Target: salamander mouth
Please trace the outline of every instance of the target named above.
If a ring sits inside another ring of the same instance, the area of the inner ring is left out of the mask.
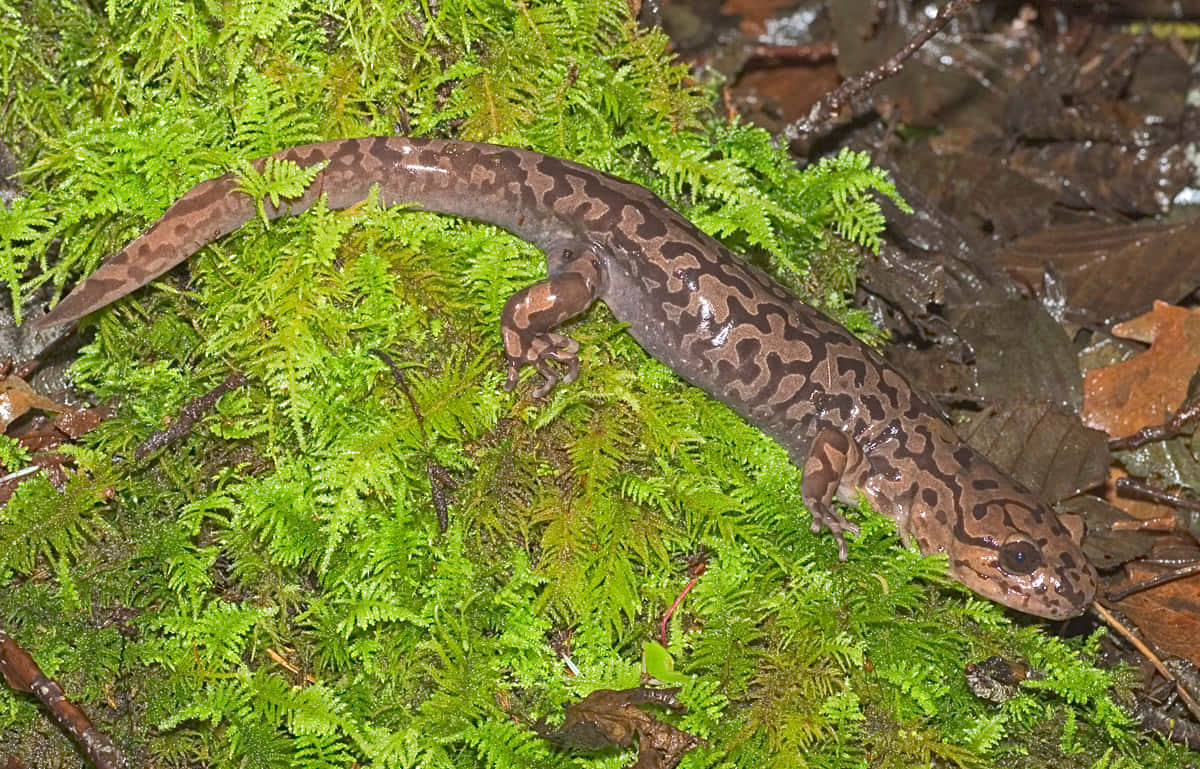
[[[954,577],[975,592],[998,603],[1025,613],[1052,620],[1065,620],[1082,614],[1090,604],[1095,593],[1096,575],[1090,565],[1075,578],[1059,574],[1065,567],[1054,569],[1044,568],[1024,579],[1014,579],[998,568],[986,572],[963,561],[956,561],[951,565]]]

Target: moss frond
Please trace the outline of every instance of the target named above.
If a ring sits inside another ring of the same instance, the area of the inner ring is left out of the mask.
[[[1089,642],[1049,640],[947,582],[943,563],[900,548],[889,521],[868,515],[844,565],[830,537],[810,532],[795,467],[777,445],[652,359],[598,305],[566,329],[581,342],[581,378],[543,401],[504,391],[498,317],[508,296],[544,275],[544,259],[529,245],[485,225],[378,205],[377,196],[340,212],[319,203],[299,217],[252,223],[202,250],[182,271],[96,315],[72,374],[80,387],[114,403],[117,414],[71,449],[75,470],[63,491],[35,476],[0,511],[0,620],[122,744],[137,749],[145,766],[378,767],[622,766],[631,754],[569,755],[553,752],[527,727],[595,689],[637,686],[642,648],[699,567],[708,564],[668,624],[687,715],[672,719],[710,744],[685,756],[683,767],[1083,766],[1087,756],[1182,767],[1184,752],[1135,738],[1109,693],[1124,675],[1092,668]],[[885,173],[847,152],[802,169],[759,128],[726,121],[657,31],[636,27],[623,0],[353,0],[213,3],[194,0],[109,0],[106,4],[0,1],[0,81],[9,95],[0,131],[21,161],[25,196],[0,213],[0,276],[16,300],[49,281],[61,287],[128,242],[194,183],[241,167],[244,186],[260,195],[290,195],[313,173],[285,163],[251,174],[244,162],[295,143],[393,132],[503,142],[557,154],[646,185],[726,243],[869,336],[867,319],[845,308],[862,248],[877,247],[882,220],[874,194],[898,198]],[[962,663],[1001,651],[1015,652],[1050,674],[1001,706],[975,699],[961,677]],[[248,377],[176,443],[136,460],[137,445],[235,370]],[[28,701],[0,690],[0,744],[20,744],[41,716]],[[28,458],[2,441],[0,464],[14,470]],[[401,383],[373,351],[386,351],[404,375]],[[74,749],[58,734],[59,764]]]

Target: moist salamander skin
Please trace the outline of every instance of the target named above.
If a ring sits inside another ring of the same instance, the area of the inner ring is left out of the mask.
[[[522,149],[450,140],[377,137],[324,142],[284,150],[272,156],[306,166],[327,163],[301,197],[264,206],[270,219],[303,211],[324,194],[329,208],[344,208],[364,199],[376,184],[383,205],[403,204],[495,224],[539,246],[546,254],[548,277],[515,294],[503,308],[502,333],[511,389],[521,366],[533,364],[545,379],[538,395],[578,373],[577,343],[553,329],[600,299],[647,352],[772,436],[803,471],[802,497],[813,516],[813,527],[830,527],[845,558],[844,532],[856,529],[831,508],[834,498],[853,503],[860,489],[877,510],[895,519],[902,536],[926,553],[946,551],[952,576],[979,594],[1025,612],[1057,620],[1084,612],[1096,592],[1096,573],[1054,512],[977,452],[960,442],[935,408],[892,365],[827,317],[796,298],[681,216],[647,189],[573,162]],[[185,193],[154,225],[100,267],[36,325],[47,326],[75,320],[150,282],[208,243],[236,229],[259,212],[231,173],[202,183]],[[252,163],[261,171],[267,158]]]

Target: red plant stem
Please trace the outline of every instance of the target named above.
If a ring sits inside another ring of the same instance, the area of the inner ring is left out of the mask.
[[[660,640],[663,647],[667,648],[667,627],[670,619],[685,597],[698,581],[699,575],[691,579],[676,599],[664,616],[661,623],[660,630]]]

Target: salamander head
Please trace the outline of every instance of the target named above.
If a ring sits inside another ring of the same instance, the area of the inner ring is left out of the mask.
[[[1094,598],[1097,587],[1097,576],[1094,568],[1086,559],[1076,540],[1052,510],[1043,505],[1009,480],[1006,492],[996,488],[986,499],[976,499],[958,514],[946,549],[952,576],[979,594],[1020,611],[1051,619],[1064,619],[1084,613]]]
[[[978,452],[957,442],[948,426],[938,423],[909,431],[910,487],[892,499],[907,501],[907,510],[876,505],[882,513],[896,512],[895,518],[905,524],[902,531],[908,540],[915,540],[924,553],[945,552],[948,556],[950,576],[982,596],[1015,609],[1049,619],[1065,619],[1084,613],[1094,599],[1098,582],[1096,571],[1083,554],[1078,541],[1050,507]],[[887,494],[877,494],[885,503]]]

